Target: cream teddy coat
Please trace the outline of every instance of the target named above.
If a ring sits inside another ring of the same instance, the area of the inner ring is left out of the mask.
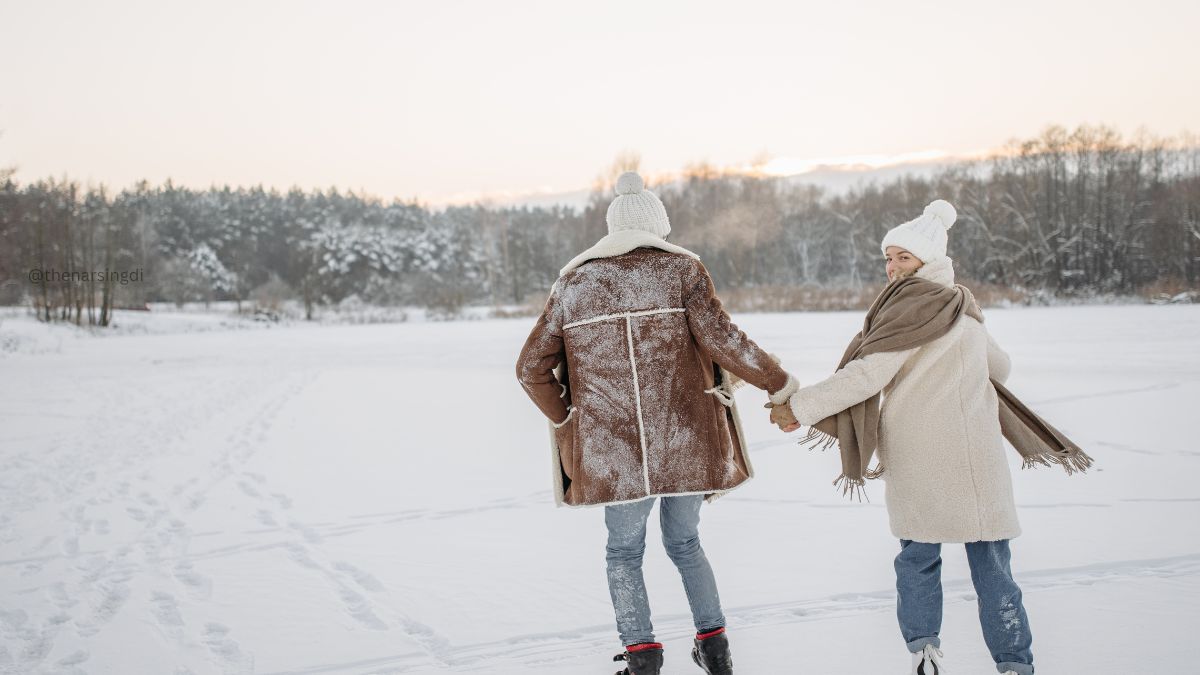
[[[947,334],[920,347],[906,351],[875,353],[854,361],[820,383],[799,389],[789,401],[800,424],[811,425],[883,390],[880,420],[878,459],[884,468],[885,496],[892,534],[901,539],[932,543],[959,543],[1011,539],[1021,534],[1013,498],[1011,476],[998,418],[998,397],[989,377],[1003,383],[1009,375],[1010,362],[980,322],[964,314]],[[915,275],[950,286],[955,282],[952,261],[944,257],[920,268]]]

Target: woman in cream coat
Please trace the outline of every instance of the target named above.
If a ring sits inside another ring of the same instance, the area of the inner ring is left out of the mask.
[[[998,415],[998,395],[989,380],[1005,381],[1011,362],[978,320],[963,314],[947,334],[912,350],[874,353],[852,361],[824,381],[798,390],[789,401],[797,423],[810,426],[882,391],[878,450],[892,534],[902,541],[896,562],[899,624],[913,660],[913,675],[944,675],[939,636],[942,613],[940,544],[965,543],[978,599],[983,633],[999,672],[1014,675],[1033,675],[1031,635],[1020,591],[1011,574],[1009,540],[1020,534]],[[889,279],[909,274],[949,286],[954,286],[953,262],[946,256],[947,234],[957,215],[949,203],[939,200],[928,206],[921,217],[890,230],[881,243]]]

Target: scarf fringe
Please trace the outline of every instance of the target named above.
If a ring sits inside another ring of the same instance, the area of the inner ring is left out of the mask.
[[[865,492],[865,481],[880,478],[884,473],[883,464],[877,463],[875,469],[867,469],[862,478],[849,478],[844,473],[838,476],[833,483],[835,488],[840,488],[843,494],[853,500],[870,502],[869,496]],[[838,444],[838,439],[811,426],[808,432],[797,444],[810,450],[818,449],[824,451]]]
[[[835,437],[818,430],[814,427],[810,427],[808,433],[798,441],[798,445],[805,447],[810,451],[816,449],[823,451],[827,450],[837,444],[838,439]]]
[[[864,479],[860,478],[850,478],[841,473],[833,483],[834,488],[840,488],[844,496],[848,496],[853,501],[865,502],[870,502],[869,497],[866,493]]]
[[[1034,455],[1023,457],[1022,469],[1036,468],[1038,466],[1044,466],[1049,467],[1056,464],[1062,467],[1069,476],[1075,473],[1084,473],[1093,466],[1094,460],[1083,451],[1080,450],[1069,454],[1061,454],[1050,451],[1045,451]]]

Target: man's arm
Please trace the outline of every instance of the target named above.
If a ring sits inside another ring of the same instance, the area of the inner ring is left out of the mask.
[[[697,342],[718,365],[739,378],[769,393],[773,404],[783,404],[797,388],[796,381],[769,355],[735,325],[723,308],[710,277],[703,265],[696,263],[686,281],[684,302],[690,329]]]
[[[561,326],[558,320],[558,307],[556,295],[552,293],[543,312],[536,323],[519,355],[516,365],[516,375],[526,393],[548,419],[557,424],[564,422],[568,414],[567,406],[562,396],[564,391],[553,371],[566,357]]]

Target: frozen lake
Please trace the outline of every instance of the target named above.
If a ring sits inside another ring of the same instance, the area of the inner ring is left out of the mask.
[[[612,675],[618,644],[605,583],[602,509],[555,509],[551,498],[546,424],[515,382],[512,365],[533,319],[337,327],[304,327],[88,337],[17,316],[0,324],[21,349],[0,356],[0,673],[451,673]],[[1040,674],[1194,673],[1200,654],[1200,450],[1194,425],[1200,413],[1200,306],[1103,306],[991,310],[987,326],[1014,358],[1010,388],[1095,457],[1098,467],[1083,477],[1048,468],[1018,472],[1014,482],[1024,535],[1013,542],[1014,571],[1025,592]],[[908,657],[894,620],[893,540],[887,528],[880,484],[869,484],[870,505],[847,502],[830,484],[839,471],[836,455],[809,452],[768,424],[761,391],[738,392],[758,477],[703,511],[702,541],[718,577],[738,673],[860,675],[907,673]],[[858,313],[739,315],[739,325],[807,384],[827,374],[862,319]],[[952,675],[995,673],[981,638],[963,548],[945,546],[945,660]],[[700,673],[689,660],[691,623],[678,577],[652,532],[645,565],[657,630],[667,649],[665,673]]]

